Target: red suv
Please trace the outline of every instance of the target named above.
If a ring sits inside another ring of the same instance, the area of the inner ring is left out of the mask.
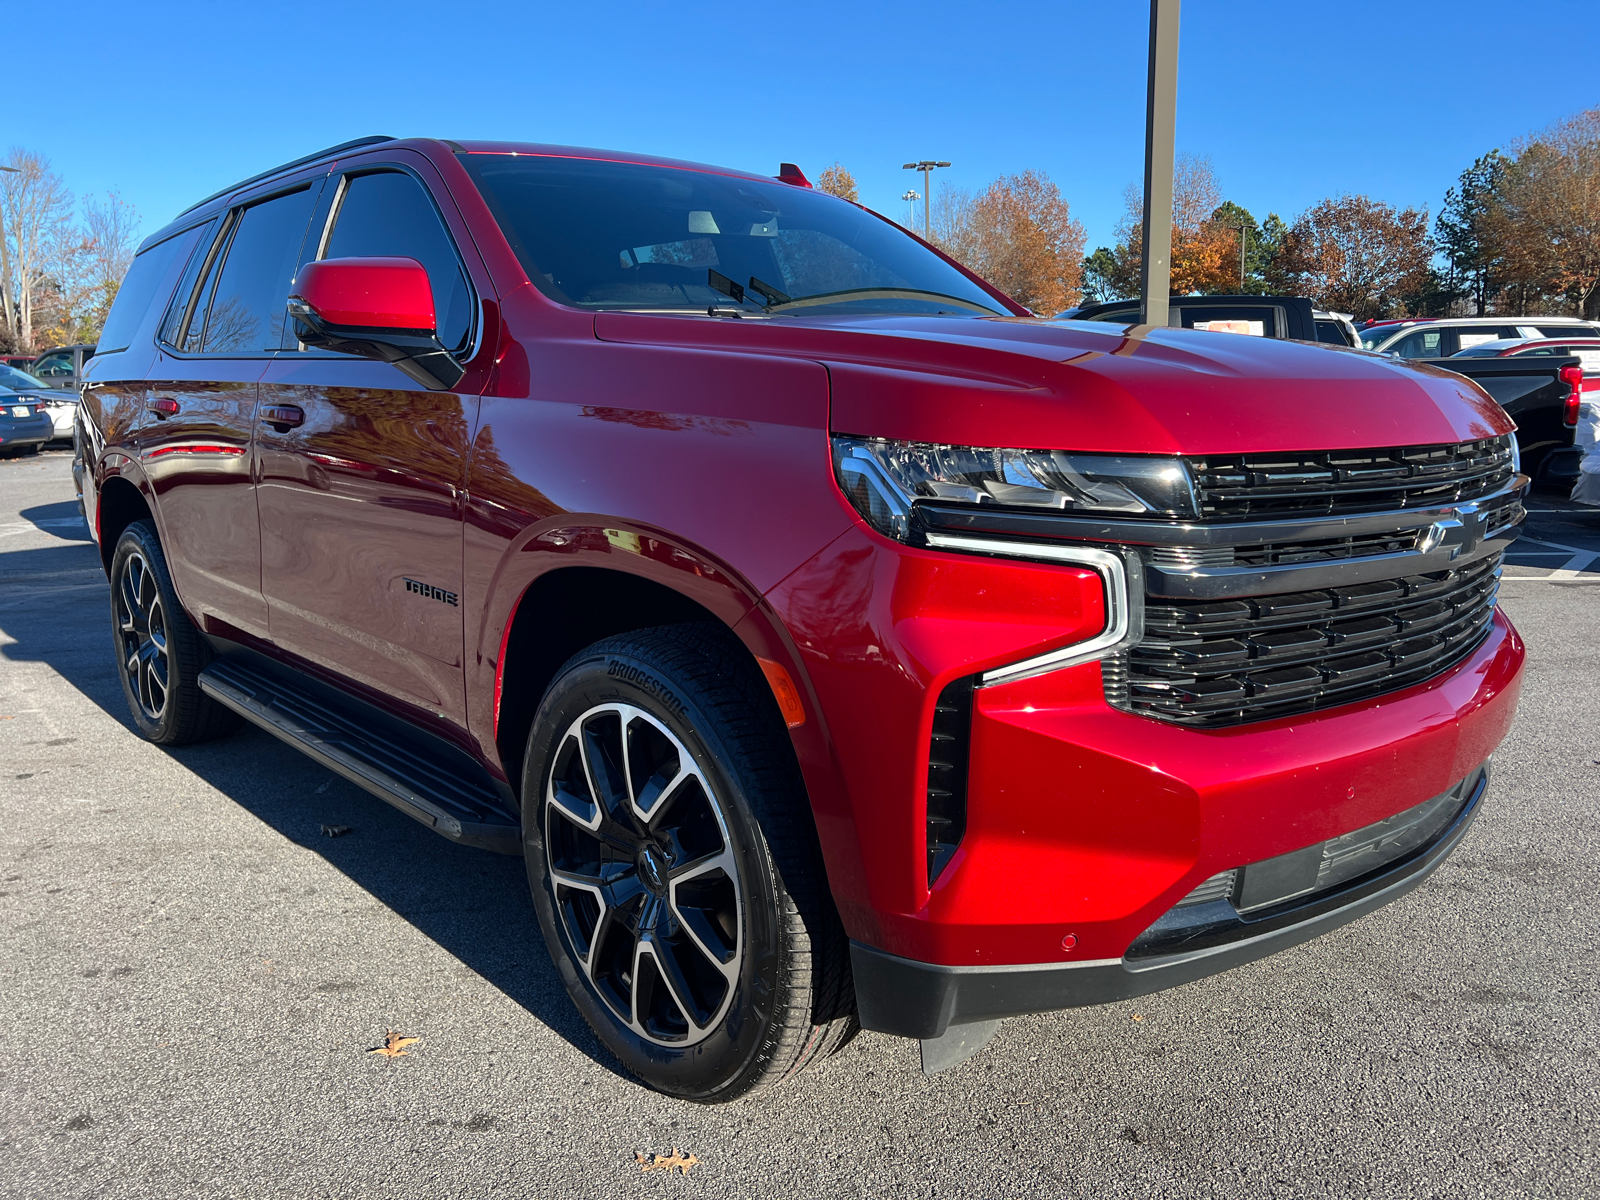
[[[543,936],[575,1003],[618,1058],[656,1088],[697,1100],[726,1100],[825,1057],[861,1027],[919,1039],[929,1070],[960,1060],[1006,1016],[1139,996],[1264,956],[1364,914],[1414,886],[1454,848],[1483,803],[1490,756],[1513,720],[1524,648],[1495,602],[1501,557],[1524,515],[1512,423],[1466,379],[1338,348],[1134,325],[1041,320],[896,225],[804,182],[634,155],[533,145],[366,138],[289,164],[204,201],[146,241],[88,368],[81,432],[83,494],[111,581],[113,646],[134,722],[151,741],[176,746],[253,721],[452,840],[524,856]]]

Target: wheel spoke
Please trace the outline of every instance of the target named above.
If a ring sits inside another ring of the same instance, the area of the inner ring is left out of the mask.
[[[610,713],[584,724],[579,739],[586,776],[603,819],[616,820],[619,808],[624,811],[629,807],[625,776],[620,763],[620,718],[614,713]],[[596,729],[601,724],[616,727],[615,746],[608,744],[613,741],[610,728]]]

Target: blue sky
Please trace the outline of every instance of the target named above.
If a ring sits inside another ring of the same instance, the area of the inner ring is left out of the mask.
[[[904,4],[810,0],[802,4],[471,3],[168,4],[90,0],[63,11],[29,3],[7,21],[11,46],[55,48],[35,72],[15,53],[1,142],[43,152],[77,195],[114,189],[138,207],[147,233],[202,196],[268,166],[364,133],[503,138],[638,150],[774,173],[783,159],[813,174],[837,159],[855,173],[868,206],[899,216],[911,158],[950,159],[944,179],[968,188],[1031,166],[1048,172],[1088,229],[1090,247],[1110,241],[1126,185],[1141,178],[1148,5],[1132,0]],[[1600,101],[1600,26],[1593,0],[1294,5],[1243,0],[1188,0],[1183,11],[1178,107],[1178,149],[1210,156],[1227,195],[1256,214],[1292,216],[1325,196],[1346,191],[1437,210],[1444,191],[1476,155]]]

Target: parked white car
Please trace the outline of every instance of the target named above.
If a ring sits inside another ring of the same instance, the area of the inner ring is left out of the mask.
[[[1360,330],[1361,345],[1366,349],[1410,359],[1447,358],[1461,351],[1492,340],[1507,339],[1574,337],[1600,337],[1600,324],[1571,317],[1483,317],[1400,320],[1369,323]]]

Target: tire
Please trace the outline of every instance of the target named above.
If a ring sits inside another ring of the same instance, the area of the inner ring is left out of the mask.
[[[239,728],[240,718],[199,690],[198,675],[210,658],[210,649],[179,603],[153,522],[147,519],[134,522],[125,529],[115,546],[110,573],[113,644],[118,673],[135,724],[141,736],[159,745],[175,746],[210,740]]]
[[[857,1031],[846,937],[828,891],[809,804],[782,717],[747,652],[720,626],[694,624],[650,629],[597,642],[569,660],[552,683],[535,716],[523,775],[524,849],[530,887],[549,951],[577,1008],[627,1069],[661,1092],[699,1102],[724,1102],[791,1076],[842,1047]]]

